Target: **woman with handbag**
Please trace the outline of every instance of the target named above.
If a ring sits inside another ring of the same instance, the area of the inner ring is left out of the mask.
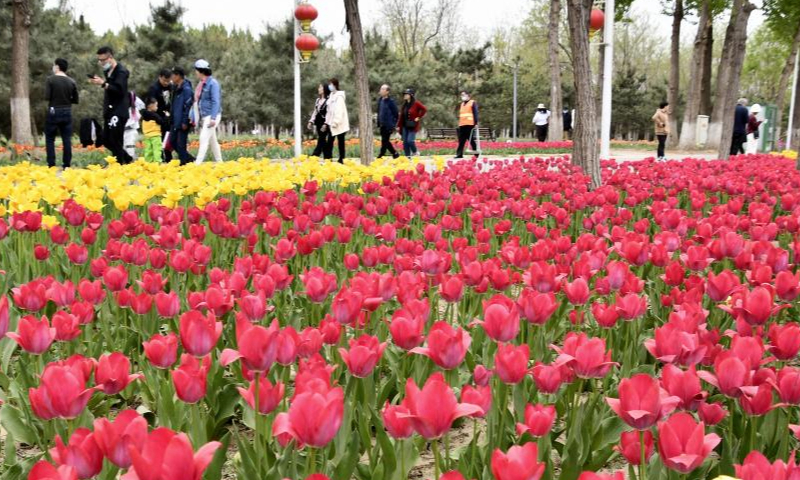
[[[333,144],[338,141],[339,163],[344,163],[345,153],[345,136],[349,129],[349,118],[346,103],[346,97],[345,92],[339,90],[339,81],[335,77],[329,80],[328,88],[330,92],[326,105],[327,109],[325,125],[320,130],[324,132],[329,131],[331,136],[327,144],[327,148],[325,152],[325,159],[332,159]]]
[[[318,87],[318,97],[316,100],[314,110],[309,118],[308,125],[308,130],[316,130],[318,140],[315,148],[311,156],[318,157],[326,151],[326,147],[330,140],[330,131],[323,128],[325,124],[327,112],[327,102],[330,92],[326,84],[320,84]]]
[[[417,133],[421,130],[421,120],[427,112],[427,107],[415,98],[415,91],[409,87],[404,93],[404,102],[401,112],[399,116],[397,128],[402,138],[405,156],[418,155],[417,147],[415,142]]]

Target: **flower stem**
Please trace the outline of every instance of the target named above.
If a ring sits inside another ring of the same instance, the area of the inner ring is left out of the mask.
[[[306,472],[307,476],[315,473],[316,467],[315,463],[315,459],[316,449],[309,446],[309,452],[307,460],[307,465]]]
[[[441,462],[438,446],[438,439],[434,439],[432,443],[432,448],[434,456],[434,474],[435,472],[434,478],[438,479],[440,470],[440,460]]]
[[[646,480],[646,455],[645,436],[644,431],[639,431],[640,449],[640,461],[639,476],[639,480]]]

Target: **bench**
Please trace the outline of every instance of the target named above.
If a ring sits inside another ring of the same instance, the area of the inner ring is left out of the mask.
[[[426,131],[428,140],[433,140],[454,139],[458,138],[458,128],[427,128]],[[480,140],[488,140],[495,141],[494,131],[489,127],[479,127]]]

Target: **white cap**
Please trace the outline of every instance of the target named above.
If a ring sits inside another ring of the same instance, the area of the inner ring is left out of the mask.
[[[209,62],[203,59],[200,59],[195,62],[194,67],[196,69],[206,69],[210,68],[210,66]]]
[[[755,104],[750,108],[751,113],[756,114],[761,112],[761,107],[759,104]]]
[[[542,109],[546,108],[544,104],[542,103],[540,103],[537,107],[537,109]]]

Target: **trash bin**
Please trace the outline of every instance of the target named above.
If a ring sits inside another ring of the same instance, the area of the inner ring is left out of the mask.
[[[705,147],[708,141],[709,120],[709,116],[705,115],[698,115],[697,119],[696,128],[696,143],[698,147]]]

